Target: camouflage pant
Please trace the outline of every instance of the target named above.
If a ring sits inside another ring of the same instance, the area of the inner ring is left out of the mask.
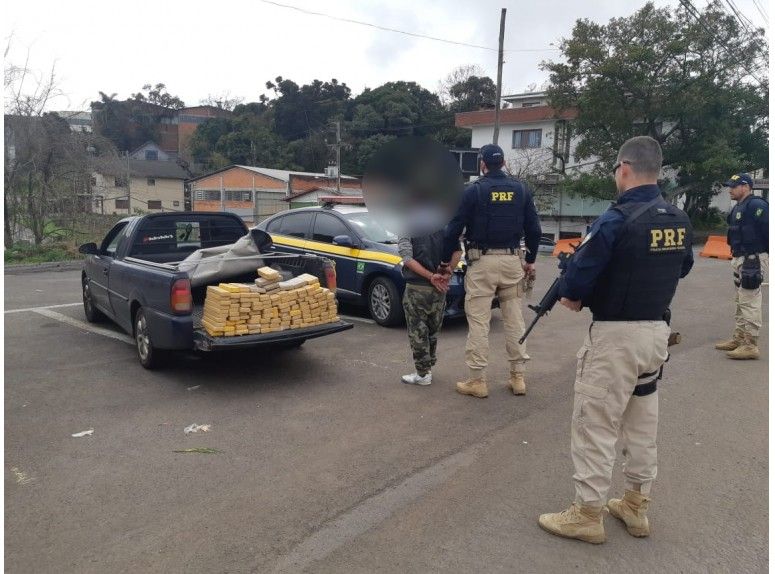
[[[403,302],[410,344],[417,373],[422,376],[429,372],[436,362],[437,336],[441,328],[446,302],[446,295],[439,292],[431,286],[419,286],[407,284],[404,294]]]

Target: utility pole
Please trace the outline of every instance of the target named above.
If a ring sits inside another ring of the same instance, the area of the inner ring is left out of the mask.
[[[500,105],[502,86],[503,49],[505,28],[506,8],[502,8],[501,12],[498,55],[497,80],[496,90],[495,113],[493,140],[492,144],[498,145],[500,122]]]
[[[336,142],[335,146],[336,150],[336,158],[337,180],[337,186],[336,184],[337,193],[339,194],[341,190],[341,122],[338,120],[334,123],[336,127]]]
[[[258,224],[259,214],[258,201],[255,183],[255,176],[252,176],[252,188],[253,210],[253,224],[254,226]]]
[[[129,150],[126,153],[126,176],[127,198],[127,209],[128,215],[132,215],[131,208],[131,179],[129,159]]]
[[[328,148],[335,148],[336,152],[336,168],[337,172],[336,181],[336,185],[337,193],[340,193],[341,187],[341,123],[339,120],[330,123],[336,127],[336,143],[332,144],[328,144]],[[327,179],[328,175],[326,175]]]
[[[220,202],[221,212],[225,211],[225,204],[224,191],[223,176],[220,176]]]

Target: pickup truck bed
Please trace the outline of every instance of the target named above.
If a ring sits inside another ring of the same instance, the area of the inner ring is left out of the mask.
[[[192,314],[194,322],[194,346],[196,350],[205,352],[275,345],[289,345],[302,343],[306,340],[323,336],[351,329],[353,325],[342,321],[298,329],[290,329],[271,333],[225,337],[212,337],[201,327],[201,320],[204,306],[195,305]]]
[[[251,282],[255,277],[255,268],[264,258],[261,249],[271,243],[271,238],[263,232],[251,232],[236,214],[215,212],[178,212],[129,217],[118,222],[99,245],[92,243],[81,245],[80,252],[87,255],[82,276],[84,311],[88,321],[112,320],[135,339],[139,359],[143,367],[150,369],[165,363],[164,359],[176,351],[212,351],[265,346],[296,346],[311,338],[315,338],[350,329],[352,325],[342,322],[264,334],[229,337],[211,337],[201,327],[202,306],[206,295],[206,285],[224,281]],[[272,262],[293,276],[311,269],[321,279],[330,277],[322,259],[318,257],[285,256],[271,253]],[[217,264],[232,261],[223,267],[208,268],[197,279],[197,286],[192,288],[192,274],[197,266],[181,269],[180,262],[187,260],[192,253],[216,247],[209,254]],[[226,254],[219,262],[215,257]]]

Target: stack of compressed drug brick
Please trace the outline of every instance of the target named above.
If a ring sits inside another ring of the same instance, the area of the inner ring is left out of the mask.
[[[217,286],[208,286],[206,296],[202,325],[210,336],[233,336],[274,332],[283,330],[308,327],[338,321],[336,301],[333,292],[321,287],[317,278],[307,273],[286,281],[281,281],[280,273],[266,266],[258,270],[259,277],[253,285],[222,283]]]

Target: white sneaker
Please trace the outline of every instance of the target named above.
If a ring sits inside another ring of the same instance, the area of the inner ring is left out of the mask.
[[[418,375],[416,372],[409,375],[405,375],[401,377],[402,383],[424,386],[430,385],[432,381],[432,375],[429,371],[426,375],[422,376]]]

